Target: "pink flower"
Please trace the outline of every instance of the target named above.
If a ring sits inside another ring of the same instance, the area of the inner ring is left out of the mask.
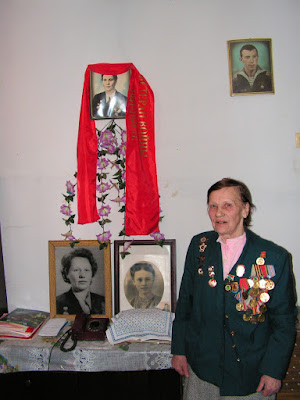
[[[133,239],[128,242],[125,242],[123,248],[123,252],[126,252],[129,248],[134,240]]]
[[[108,183],[104,182],[100,183],[100,184],[96,186],[98,192],[99,191],[101,193],[103,193],[111,188],[111,187]]]
[[[98,159],[97,162],[97,167],[101,170],[105,169],[108,166],[109,162],[108,160],[102,157],[103,158]]]
[[[111,131],[107,130],[100,132],[99,141],[99,143],[103,146],[109,145],[114,139],[113,133]]]
[[[153,232],[155,233],[151,233],[150,236],[154,238],[154,240],[159,241],[164,239],[165,238],[164,235],[159,232]]]
[[[67,181],[66,183],[67,193],[71,195],[75,195],[75,185],[72,184],[71,181]]]
[[[112,235],[111,235],[110,231],[106,231],[106,232],[101,233],[103,234],[96,235],[98,241],[101,242],[108,241]]]
[[[111,211],[111,207],[108,205],[103,205],[98,211],[99,216],[107,216],[109,215]]]
[[[122,143],[120,146],[120,155],[124,157],[126,156],[126,143]]]
[[[127,139],[127,130],[126,132],[125,130],[121,132],[121,137],[122,143],[123,141],[126,145]]]
[[[72,213],[71,207],[68,203],[68,205],[62,205],[60,209],[60,212],[65,215],[68,216],[70,216]]]

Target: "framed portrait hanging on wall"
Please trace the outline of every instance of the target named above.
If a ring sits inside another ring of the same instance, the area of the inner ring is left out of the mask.
[[[255,38],[253,39],[245,39],[229,40],[227,43],[229,63],[230,93],[231,96],[256,94],[275,94],[273,71],[272,50],[272,39],[268,38]]]
[[[126,113],[127,99],[130,77],[130,71],[117,75],[106,75],[97,73],[93,71],[90,71],[90,105],[91,119],[97,120],[100,119],[125,118]]]
[[[165,310],[174,312],[176,304],[176,243],[175,239],[164,240],[163,247],[150,240],[134,240],[128,249],[128,253],[124,258],[124,245],[129,241],[120,240],[114,241],[114,260],[115,272],[114,276],[115,284],[115,313],[125,310],[139,308],[159,308]]]

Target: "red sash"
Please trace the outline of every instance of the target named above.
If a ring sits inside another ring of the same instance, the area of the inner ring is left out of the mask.
[[[99,220],[96,202],[97,138],[96,132],[95,121],[90,118],[89,71],[107,75],[116,75],[131,71],[126,110],[127,146],[126,151],[126,193],[125,216],[125,227],[126,235],[146,235],[158,231],[159,217],[159,198],[157,182],[155,151],[154,106],[154,96],[152,90],[146,80],[138,71],[132,63],[112,64],[101,63],[88,66],[86,70],[82,98],[77,147],[77,184],[78,224],[90,223]]]

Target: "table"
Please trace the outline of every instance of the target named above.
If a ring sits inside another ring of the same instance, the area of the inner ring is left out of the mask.
[[[171,367],[170,343],[147,342],[143,343],[129,343],[112,345],[107,341],[79,341],[75,349],[67,353],[60,350],[59,345],[55,345],[57,339],[40,337],[37,333],[33,339],[6,339],[0,341],[0,386],[8,385],[14,388],[13,394],[17,394],[15,389],[19,388],[23,398],[26,391],[31,399],[40,396],[40,391],[47,389],[47,394],[57,394],[57,387],[61,384],[60,394],[75,395],[86,395],[87,388],[96,386],[101,393],[118,396],[122,394],[122,399],[136,399],[141,398],[173,400],[181,398],[181,382],[180,377]]]

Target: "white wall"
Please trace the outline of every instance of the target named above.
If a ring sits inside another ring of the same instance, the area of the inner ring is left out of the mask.
[[[9,309],[21,306],[49,309],[48,240],[60,240],[66,229],[59,211],[66,180],[71,178],[76,169],[76,143],[84,73],[88,64],[104,62],[132,62],[147,79],[155,94],[156,108],[156,147],[158,178],[164,218],[160,228],[166,237],[177,239],[177,274],[179,287],[186,250],[191,236],[211,227],[206,212],[206,191],[211,184],[226,175],[242,180],[250,187],[257,210],[254,216],[253,231],[284,246],[293,254],[295,276],[300,285],[300,250],[298,242],[300,183],[300,150],[295,147],[295,133],[300,131],[298,90],[300,81],[298,70],[300,59],[297,40],[300,32],[300,2],[296,0],[252,0],[251,7],[238,0],[154,0],[150,1],[134,0],[0,0],[0,124],[1,128],[0,167],[0,218]],[[272,38],[276,95],[229,96],[227,39]],[[99,230],[97,224],[75,227],[74,232],[83,239],[94,239]],[[112,240],[119,239],[120,221],[116,214],[112,229]]]

